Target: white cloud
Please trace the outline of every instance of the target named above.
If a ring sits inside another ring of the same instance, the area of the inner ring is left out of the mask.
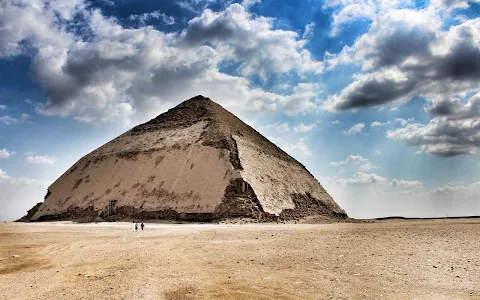
[[[30,208],[38,202],[42,202],[48,188],[49,182],[29,178],[9,176],[6,172],[0,169],[0,190],[2,193],[2,197],[0,197],[0,221],[10,221],[15,220],[25,215]]]
[[[286,133],[290,132],[290,128],[288,123],[283,123],[277,126],[277,131],[280,133]]]
[[[338,35],[342,29],[342,25],[347,24],[359,19],[376,19],[377,15],[385,14],[386,13],[394,8],[398,7],[403,4],[410,4],[412,1],[390,0],[381,0],[377,1],[363,0],[328,0],[324,3],[326,7],[330,7],[337,8],[333,16],[333,22],[331,31],[331,35],[334,36]]]
[[[261,126],[260,126],[259,130],[260,129],[264,135],[275,135],[278,133],[283,134],[291,132],[290,125],[286,122],[282,123],[279,123]]]
[[[8,108],[6,107],[8,106],[0,104],[0,110],[4,110]]]
[[[396,117],[395,122],[399,122],[402,126],[404,126],[415,119],[411,118],[407,119],[401,118],[397,118]]]
[[[312,38],[314,33],[316,23],[314,22],[312,22],[308,24],[305,26],[304,34],[303,32],[302,38],[307,40]]]
[[[80,0],[68,2],[64,8],[56,2],[45,6],[45,0],[21,1],[21,5],[12,0],[8,0],[0,14],[0,18],[6,26],[0,38],[0,57],[8,57],[22,54],[33,55],[32,75],[45,91],[47,102],[38,106],[37,112],[47,115],[71,116],[78,120],[86,122],[142,122],[157,115],[173,105],[199,94],[212,98],[239,116],[260,112],[282,112],[292,115],[315,112],[318,106],[318,95],[322,92],[320,84],[303,82],[292,88],[293,92],[287,95],[277,94],[252,86],[248,76],[293,72],[303,75],[321,72],[324,65],[312,58],[299,34],[293,31],[274,29],[272,19],[251,14],[238,4],[230,4],[224,11],[216,12],[207,9],[199,16],[189,21],[188,26],[182,33],[164,33],[150,26],[135,28],[123,28],[115,19],[103,16],[101,11],[90,8]],[[239,76],[228,75],[219,71],[220,63],[240,63]],[[77,30],[67,32],[62,24],[69,24],[75,21],[75,26],[91,33],[93,38],[85,40],[76,35]],[[138,18],[163,17],[159,14],[152,13]],[[10,123],[15,122],[13,117],[4,117],[1,121]],[[75,15],[83,16],[78,20],[72,20]],[[26,51],[25,45],[36,51]]]
[[[480,193],[480,182],[475,182],[468,185],[464,185],[452,186],[449,185],[437,188],[428,192],[427,193],[427,194],[440,196],[438,195],[465,195],[478,196]]]
[[[309,124],[311,125],[306,125],[302,123],[300,123],[300,124],[294,127],[294,132],[299,133],[303,133],[308,132],[318,127],[316,123]]]
[[[466,9],[470,6],[468,2],[479,2],[478,0],[474,0],[470,1],[466,0],[431,0],[430,2],[430,6],[435,9],[439,9],[447,11],[449,13],[454,10],[457,9]]]
[[[0,158],[8,158],[13,155],[17,153],[16,152],[7,150],[8,149],[2,148],[4,149],[0,149]]]
[[[357,163],[362,162],[368,162],[368,159],[361,157],[363,156],[357,155],[350,155],[346,160],[337,162],[330,162],[331,165],[344,165],[351,162]]]
[[[376,169],[381,168],[375,165],[370,162],[368,162],[366,163],[361,166],[360,165],[359,171],[362,172],[369,171],[373,169]]]
[[[243,6],[248,9],[249,8],[255,4],[257,3],[261,3],[261,0],[242,0],[242,6]]]
[[[11,178],[7,175],[7,173],[1,169],[0,170],[0,179],[7,179]]]
[[[188,45],[193,46],[201,45],[207,42],[213,44],[216,50],[227,59],[231,59],[242,62],[239,70],[244,76],[257,75],[265,79],[269,73],[286,73],[293,70],[303,73],[313,72],[318,73],[323,70],[323,63],[313,60],[310,53],[305,47],[305,40],[300,40],[297,32],[273,29],[273,19],[264,17],[257,17],[250,14],[241,4],[232,4],[223,11],[217,13],[207,9],[199,16],[189,21],[187,29],[182,32],[181,40]]]
[[[54,157],[43,155],[45,156],[38,155],[34,155],[36,156],[27,156],[25,159],[26,162],[32,164],[53,164],[57,161],[56,160]]]
[[[135,20],[139,21],[142,26],[144,26],[151,20],[161,20],[163,24],[168,25],[174,25],[175,23],[175,19],[173,16],[169,16],[164,13],[160,13],[159,11],[155,11],[151,12],[138,15],[130,15],[129,18],[131,20]]]
[[[462,103],[454,99],[440,103],[433,103],[429,109],[434,114],[438,114],[429,123],[425,125],[417,123],[410,124],[404,123],[405,127],[387,132],[387,137],[394,140],[404,141],[407,145],[414,146],[420,146],[420,152],[432,154],[443,157],[447,157],[465,154],[474,154],[480,144],[480,93],[477,93],[468,99],[467,103]]]
[[[283,148],[286,152],[292,155],[293,155],[296,153],[298,153],[305,156],[311,156],[312,154],[308,147],[305,143],[303,139],[300,139],[297,143],[293,144],[286,144]]]
[[[346,46],[338,55],[329,55],[328,60],[331,68],[341,63],[348,64],[356,64],[362,66],[362,73],[354,75],[354,81],[339,93],[330,97],[324,104],[325,109],[341,111],[375,106],[394,105],[408,101],[417,96],[448,98],[458,92],[469,92],[478,90],[478,80],[480,76],[480,56],[480,50],[478,46],[480,39],[480,18],[469,20],[461,24],[444,29],[440,12],[435,10],[427,9],[419,10],[406,8],[391,10],[384,14],[379,14],[370,27],[368,32],[357,39],[352,46]]]
[[[386,122],[382,123],[382,122],[375,121],[370,124],[370,128],[380,127],[390,124],[390,122]]]
[[[31,115],[27,114],[24,113],[18,118],[7,115],[3,116],[0,117],[0,122],[2,122],[6,124],[6,125],[10,125],[20,123],[22,123],[27,120],[30,116]]]
[[[363,164],[359,167],[358,171],[362,172],[369,171],[373,169],[380,168],[369,161],[369,160],[359,155],[350,155],[346,160],[342,161],[334,162],[330,162],[330,165],[338,166],[347,164],[352,163],[356,165],[357,165],[361,163]]]
[[[345,134],[350,135],[356,135],[362,132],[365,127],[365,125],[362,121],[362,123],[355,124],[355,125],[351,127],[348,131],[345,132]]]
[[[334,68],[339,64],[355,64],[362,67],[361,72],[353,76],[354,81],[337,94],[331,96],[323,104],[323,109],[336,111],[355,110],[360,108],[393,106],[395,107],[416,97],[420,97],[426,100],[425,111],[433,116],[428,124],[410,124],[414,120],[399,118],[395,119],[404,127],[388,133],[389,138],[404,141],[408,145],[420,147],[419,153],[428,153],[443,157],[474,154],[480,145],[480,128],[476,121],[480,115],[476,95],[467,100],[465,95],[480,94],[478,83],[480,77],[480,18],[462,19],[458,25],[445,26],[445,19],[453,9],[469,7],[467,1],[445,0],[431,1],[429,8],[421,9],[402,8],[392,9],[385,12],[375,11],[369,30],[349,46],[345,46],[339,54],[327,54],[328,68]],[[343,2],[333,1],[337,6],[354,8],[354,4],[349,1]],[[352,12],[355,17],[358,11]]]
[[[393,179],[391,183],[391,184],[393,187],[410,188],[418,188],[423,187],[423,186],[422,182],[418,181],[410,181]]]
[[[336,120],[330,123],[336,125],[342,123],[338,120]]]
[[[338,178],[334,181],[338,184],[345,185],[368,185],[388,182],[388,179],[386,178],[373,173],[356,172],[351,178]]]
[[[0,118],[0,122],[2,122],[8,125],[10,125],[18,122],[18,119],[11,117],[12,116],[4,115],[6,116],[1,116]]]

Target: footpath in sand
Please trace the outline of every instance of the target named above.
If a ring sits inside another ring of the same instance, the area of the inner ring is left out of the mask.
[[[58,223],[12,223],[0,224],[0,299],[411,299],[480,299],[480,220],[388,221],[365,224],[328,224],[320,225],[298,224],[249,224],[241,225],[219,224],[146,224],[146,232],[133,232],[131,223],[74,224]]]

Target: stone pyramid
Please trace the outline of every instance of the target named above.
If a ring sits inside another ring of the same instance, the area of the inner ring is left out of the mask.
[[[235,116],[208,98],[197,96],[171,109],[148,122],[135,127],[83,157],[50,186],[44,201],[30,220],[34,221],[51,220],[67,220],[85,218],[115,220],[161,218],[166,219],[203,221],[242,217],[266,220],[293,219],[311,215],[321,215],[337,218],[345,218],[346,214],[305,167]]]

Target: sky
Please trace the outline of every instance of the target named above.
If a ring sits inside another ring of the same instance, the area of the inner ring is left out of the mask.
[[[134,126],[153,118],[185,100],[197,95],[209,97],[242,119],[306,166],[351,217],[368,218],[389,216],[432,217],[480,215],[480,1],[446,0],[417,1],[389,0],[245,0],[241,1],[203,0],[144,1],[136,0],[3,0],[0,4],[0,220],[15,220],[43,198],[49,185],[81,157]]]

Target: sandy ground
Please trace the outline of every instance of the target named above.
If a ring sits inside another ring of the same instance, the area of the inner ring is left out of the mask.
[[[130,223],[80,224],[50,223],[0,224],[0,299],[411,299],[480,299],[480,220],[390,221],[367,224],[327,224],[323,225],[291,224],[202,225],[198,224],[147,224],[145,232],[134,232]]]

